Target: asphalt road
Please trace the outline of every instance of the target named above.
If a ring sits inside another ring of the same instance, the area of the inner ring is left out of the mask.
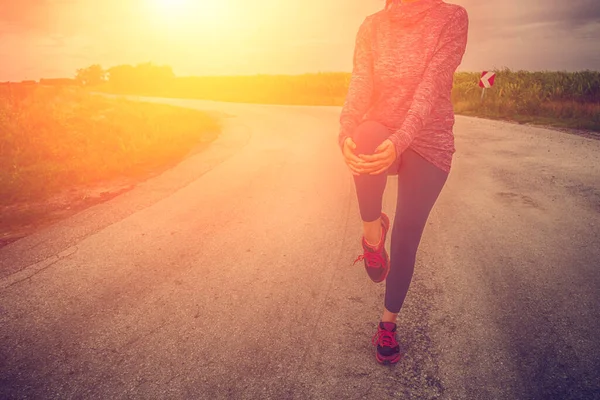
[[[179,398],[218,399],[600,399],[600,141],[549,130],[458,116],[456,126],[457,150],[452,173],[425,229],[412,287],[399,320],[399,336],[405,356],[396,367],[377,365],[371,339],[380,316],[384,286],[371,283],[361,265],[351,265],[360,250],[360,222],[351,176],[342,162],[336,143],[338,108],[246,105],[187,100],[164,100],[170,103],[225,113],[226,131],[212,146],[131,191],[0,249],[0,398],[63,399]],[[396,180],[391,176],[384,203],[385,211],[394,213]]]

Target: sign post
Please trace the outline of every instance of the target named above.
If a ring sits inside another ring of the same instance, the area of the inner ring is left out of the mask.
[[[495,72],[489,71],[483,71],[479,82],[479,86],[482,87],[482,90],[481,100],[482,102],[485,94],[485,90],[492,87],[494,83],[495,77]]]

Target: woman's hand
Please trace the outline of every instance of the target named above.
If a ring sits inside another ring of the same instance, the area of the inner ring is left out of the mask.
[[[353,175],[359,175],[361,172],[361,164],[363,164],[363,161],[355,155],[354,150],[356,149],[356,145],[350,137],[349,137],[345,139],[343,146],[343,152],[344,160],[350,169]]]
[[[359,157],[363,162],[359,165],[361,166],[360,173],[367,173],[373,175],[379,174],[385,172],[392,164],[396,159],[397,156],[395,147],[392,141],[387,139],[377,147],[372,155],[360,155]]]

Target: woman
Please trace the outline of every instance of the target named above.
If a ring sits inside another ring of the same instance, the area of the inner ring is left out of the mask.
[[[387,0],[386,8],[365,18],[358,31],[354,53],[354,64],[347,97],[340,118],[339,142],[344,158],[354,177],[363,229],[362,245],[364,252],[355,262],[363,261],[369,277],[376,283],[386,280],[384,311],[373,341],[377,348],[376,359],[381,363],[395,363],[401,358],[396,335],[396,320],[405,298],[412,278],[417,250],[428,216],[446,181],[455,149],[453,133],[454,118],[451,95],[454,74],[462,60],[466,47],[468,28],[468,15],[464,8],[438,0]],[[382,198],[389,174],[398,176],[398,191],[396,213],[393,221],[389,257],[384,244],[390,225],[389,217],[382,211]]]

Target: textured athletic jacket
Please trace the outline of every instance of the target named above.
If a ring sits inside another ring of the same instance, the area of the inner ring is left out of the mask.
[[[463,7],[438,0],[420,0],[410,3],[395,2],[388,8],[366,17],[357,32],[353,61],[353,69],[348,92],[340,117],[339,146],[348,137],[352,137],[354,129],[364,120],[375,120],[390,128],[393,132],[389,139],[394,143],[398,156],[409,147],[442,170],[449,172],[455,147],[453,134],[454,114],[450,96],[455,72],[462,60],[466,47],[468,28],[468,15]]]

